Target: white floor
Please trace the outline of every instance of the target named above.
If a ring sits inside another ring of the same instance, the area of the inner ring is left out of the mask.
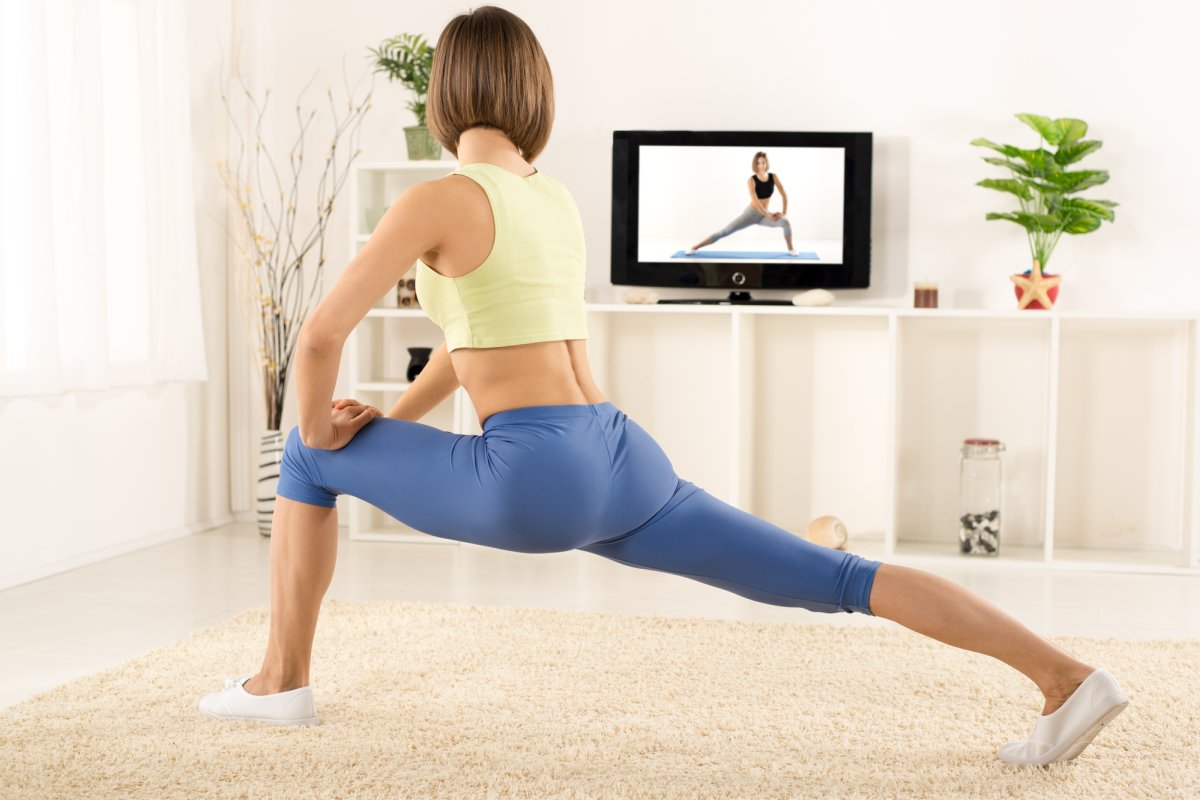
[[[175,641],[189,633],[268,602],[269,539],[260,536],[253,523],[238,523],[175,540],[0,592],[0,708],[71,679],[111,666]],[[405,600],[771,621],[899,626],[887,620],[855,614],[820,614],[757,603],[682,577],[622,566],[588,553],[520,554],[463,544],[402,544],[349,541],[346,528],[340,529],[339,562],[328,597],[357,601]],[[1200,639],[1200,577],[1061,571],[1017,567],[992,570],[977,562],[958,565],[905,564],[933,571],[970,588],[1000,606],[1042,635],[1070,635],[1140,639]],[[231,670],[258,668],[256,664],[229,665]]]

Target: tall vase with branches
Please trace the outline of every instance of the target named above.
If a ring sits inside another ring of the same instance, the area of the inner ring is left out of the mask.
[[[257,492],[259,532],[268,536],[283,445],[281,426],[289,373],[303,323],[319,298],[323,282],[327,228],[338,196],[350,171],[350,165],[362,152],[356,145],[359,128],[370,105],[370,87],[361,101],[352,100],[357,91],[347,89],[346,114],[340,115],[330,86],[324,88],[333,121],[333,131],[317,182],[315,198],[304,200],[300,184],[304,163],[304,140],[317,110],[305,115],[300,102],[312,81],[301,91],[294,108],[299,129],[288,155],[288,177],[283,179],[264,139],[263,127],[271,91],[268,87],[260,100],[238,79],[248,121],[241,125],[231,106],[228,82],[222,87],[221,98],[236,142],[228,158],[216,161],[218,172],[231,197],[241,236],[232,236],[238,255],[234,269],[240,316],[262,383],[267,432],[261,437]],[[315,213],[309,229],[304,230],[300,214]],[[349,148],[339,146],[344,136],[349,138]]]

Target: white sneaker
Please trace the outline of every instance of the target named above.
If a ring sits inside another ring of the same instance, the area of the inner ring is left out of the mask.
[[[1083,751],[1102,728],[1128,706],[1129,700],[1113,677],[1106,669],[1100,668],[1091,673],[1076,689],[1063,705],[1048,715],[1038,715],[1032,734],[1026,741],[1011,742],[1000,749],[998,759],[1008,763],[1041,765],[1074,759]]]
[[[696,252],[696,248],[688,248],[685,252],[686,255],[694,255]]]
[[[307,686],[284,692],[260,696],[250,695],[242,686],[252,675],[227,677],[224,690],[203,696],[197,705],[201,712],[218,719],[250,720],[282,725],[307,726],[319,724],[311,688]]]
[[[797,256],[799,255],[798,251],[797,251],[793,249],[788,251],[788,255],[791,256]]]

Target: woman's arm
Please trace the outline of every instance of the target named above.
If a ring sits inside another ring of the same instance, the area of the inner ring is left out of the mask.
[[[295,353],[295,364],[294,369],[301,420],[300,425],[300,440],[308,447],[324,447],[333,439],[334,433],[332,423],[332,397],[338,373],[344,342],[307,340],[302,329]]]
[[[769,213],[766,204],[756,194],[754,182],[754,177],[748,178],[748,189],[752,206],[765,216]]]
[[[788,201],[787,194],[777,174],[775,176],[775,184],[780,193],[782,204],[782,214],[786,215],[787,211]]]
[[[448,353],[445,340],[433,351],[428,362],[408,389],[403,392],[386,416],[390,418],[417,421],[442,402],[460,385]]]
[[[297,342],[295,369],[302,441],[308,446],[320,448],[334,439],[331,408],[343,347],[349,335],[379,298],[392,289],[423,253],[440,246],[446,225],[438,186],[431,182],[413,185],[397,199],[380,220],[368,241],[341,274],[333,287],[304,322]]]

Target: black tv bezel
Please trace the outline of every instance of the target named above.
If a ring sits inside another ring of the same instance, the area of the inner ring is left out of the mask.
[[[610,278],[613,284],[670,288],[797,289],[820,288],[867,288],[870,284],[871,183],[873,136],[872,132],[787,132],[651,130],[614,130],[612,161],[612,218]],[[638,198],[637,187],[639,145],[782,147],[841,147],[846,149],[843,220],[843,263],[838,265],[744,261],[678,263],[637,261]]]

